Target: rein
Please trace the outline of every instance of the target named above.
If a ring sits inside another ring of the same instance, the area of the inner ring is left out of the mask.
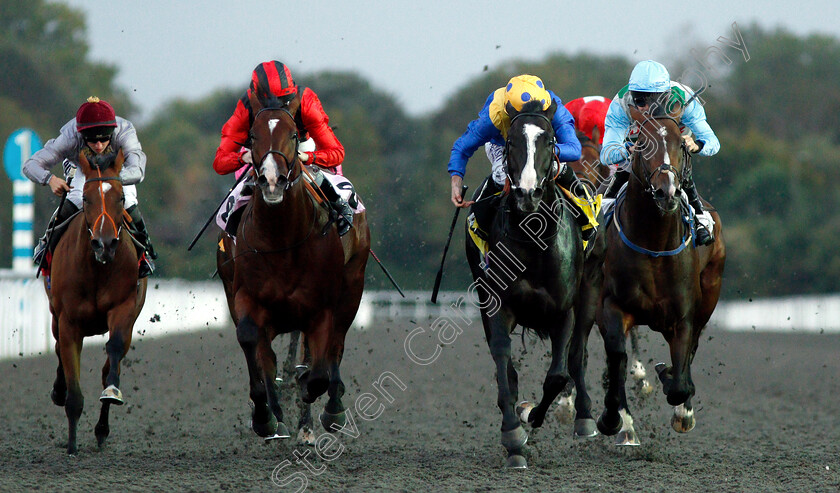
[[[94,234],[93,231],[101,218],[103,227],[106,219],[109,220],[115,232],[115,237],[119,238],[122,226],[122,221],[120,221],[120,225],[117,226],[116,222],[112,216],[107,211],[105,204],[105,192],[102,186],[102,182],[111,181],[116,181],[122,184],[122,180],[119,176],[109,177],[102,177],[101,170],[98,166],[96,169],[99,175],[100,176],[87,179],[85,181],[100,182],[98,186],[100,194],[100,198],[102,203],[102,211],[95,220],[92,227],[90,226],[87,228],[92,238]]]

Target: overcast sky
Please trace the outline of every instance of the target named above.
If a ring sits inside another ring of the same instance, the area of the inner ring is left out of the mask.
[[[634,61],[650,58],[691,56],[688,48],[697,44],[712,46],[720,36],[733,39],[732,22],[744,27],[755,21],[765,27],[783,26],[798,34],[819,33],[840,36],[838,0],[817,0],[804,2],[716,0],[697,2],[552,1],[515,0],[503,3],[493,0],[398,0],[258,1],[208,0],[60,0],[86,13],[91,59],[116,64],[119,68],[118,84],[130,90],[145,119],[175,97],[198,99],[219,88],[245,88],[252,70],[259,62],[275,58],[288,64],[295,75],[326,69],[358,71],[380,89],[392,94],[413,115],[437,109],[454,90],[483,71],[485,64],[492,69],[512,59],[540,60],[551,52],[610,54],[624,55]]]

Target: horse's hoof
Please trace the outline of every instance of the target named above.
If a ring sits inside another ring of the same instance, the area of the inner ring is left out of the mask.
[[[630,368],[629,373],[633,379],[637,381],[642,380],[646,378],[646,371],[643,364],[639,360],[635,360]]]
[[[117,405],[124,405],[123,397],[121,391],[117,387],[113,385],[109,385],[106,389],[104,389],[100,397],[100,402],[107,403]]]
[[[269,413],[269,421],[265,423],[258,423],[254,422],[252,416],[251,424],[251,428],[258,436],[263,437],[269,437],[274,435],[278,430],[278,423],[275,417],[272,413]]]
[[[595,420],[591,418],[584,419],[578,419],[574,421],[574,438],[591,438],[597,436],[598,434],[597,426]]]
[[[506,460],[506,468],[511,469],[527,469],[527,461],[523,455],[514,454],[509,456]]]
[[[319,417],[321,423],[325,430],[329,432],[334,433],[343,428],[346,423],[346,415],[345,411],[335,414],[330,413],[324,410]]]
[[[566,424],[571,423],[574,419],[576,412],[574,406],[574,399],[572,395],[561,397],[557,402],[554,411],[554,415],[558,422]]]
[[[278,421],[277,426],[275,433],[270,436],[265,436],[264,438],[265,442],[273,441],[273,440],[290,438],[290,434],[288,429],[284,423]]]
[[[612,436],[616,434],[621,430],[622,426],[622,422],[620,418],[617,420],[615,424],[608,423],[605,418],[606,410],[605,413],[600,416],[597,421],[597,428],[600,433],[607,436]]]
[[[515,410],[516,413],[519,417],[520,421],[524,424],[528,423],[531,411],[535,408],[534,404],[528,401],[521,401],[516,405]]]
[[[64,407],[66,400],[66,392],[57,392],[54,388],[50,394],[51,399],[54,404],[60,407]]]
[[[297,436],[297,440],[299,444],[310,446],[314,446],[316,438],[312,429],[307,426],[300,429]]]
[[[640,443],[634,429],[628,430],[623,430],[619,432],[616,436],[615,444],[618,446],[639,446]]]
[[[513,450],[521,448],[527,443],[528,438],[528,434],[522,426],[518,426],[510,431],[502,432],[501,443],[508,450]]]
[[[675,407],[674,414],[671,419],[671,425],[674,430],[680,433],[686,433],[691,431],[695,426],[696,422],[693,409],[688,410],[682,404]]]

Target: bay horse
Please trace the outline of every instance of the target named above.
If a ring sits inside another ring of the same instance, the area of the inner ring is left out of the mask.
[[[725,260],[725,249],[720,216],[705,202],[715,221],[713,245],[695,248],[691,221],[683,221],[685,213],[681,193],[682,182],[691,172],[690,155],[683,144],[678,122],[671,116],[650,116],[631,107],[631,116],[642,131],[631,159],[631,176],[624,196],[617,201],[610,226],[607,230],[607,250],[604,268],[604,285],[601,296],[598,321],[606,349],[609,382],[605,400],[605,409],[598,421],[598,429],[605,435],[618,435],[617,444],[638,445],[624,389],[627,361],[624,336],[633,326],[646,325],[652,330],[662,333],[670,348],[671,367],[661,363],[655,366],[668,403],[676,407],[670,424],[677,432],[689,432],[696,424],[691,401],[695,388],[691,375],[691,363],[697,350],[700,334],[718,303]]]
[[[249,139],[257,179],[254,193],[244,210],[235,241],[225,232],[221,233],[223,248],[217,252],[217,264],[239,343],[245,356],[249,375],[252,429],[257,435],[268,439],[289,437],[276,383],[277,363],[271,344],[276,335],[301,331],[307,368],[297,376],[301,399],[308,404],[327,391],[330,396],[319,419],[327,431],[334,432],[346,423],[345,408],[341,399],[345,390],[339,371],[346,335],[359,307],[364,285],[364,275],[370,244],[370,235],[364,211],[356,214],[351,231],[339,238],[328,210],[319,204],[303,177],[307,172],[298,158],[299,137],[294,117],[300,106],[300,97],[280,100],[256,87],[248,93],[253,116]]]
[[[124,198],[119,174],[123,164],[123,156],[121,152],[98,155],[84,152],[80,153],[78,164],[86,179],[83,189],[83,210],[71,222],[55,249],[52,260],[51,273],[44,281],[52,316],[52,331],[59,363],[51,397],[54,403],[65,408],[69,426],[67,454],[77,454],[77,427],[84,401],[80,386],[80,356],[84,337],[109,333],[109,338],[105,346],[107,355],[102,371],[101,412],[94,432],[101,448],[109,434],[109,409],[112,404],[122,405],[124,401],[120,388],[120,364],[130,347],[134,324],[145,302],[147,279],[138,279],[138,255],[134,242],[123,225],[124,211]]]
[[[521,111],[512,115],[505,148],[510,192],[505,194],[488,230],[488,251],[484,259],[467,232],[466,255],[474,280],[471,290],[477,294],[486,339],[496,366],[498,405],[502,413],[501,441],[507,452],[506,467],[527,468],[524,452],[528,435],[520,423],[520,415],[535,428],[542,425],[549,406],[570,380],[568,360],[569,347],[575,323],[575,306],[583,273],[584,253],[580,232],[571,209],[566,205],[554,180],[560,169],[554,153],[555,138],[551,120],[557,108],[555,102],[544,112],[537,101],[525,105]],[[511,359],[511,333],[517,324],[535,331],[541,338],[550,340],[552,358],[543,386],[543,397],[539,404],[523,414],[517,408],[518,376]]]

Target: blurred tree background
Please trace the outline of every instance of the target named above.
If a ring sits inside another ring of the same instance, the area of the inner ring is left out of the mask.
[[[840,236],[840,93],[840,41],[823,35],[798,36],[782,29],[767,30],[754,25],[741,30],[750,58],[746,63],[740,52],[724,47],[732,62],[706,74],[713,85],[704,96],[709,121],[722,142],[719,155],[695,160],[695,175],[700,192],[717,207],[724,221],[728,258],[723,291],[726,299],[839,291],[840,257],[834,253],[834,240]],[[431,289],[452,215],[446,166],[451,145],[478,113],[487,95],[518,73],[538,74],[564,101],[587,95],[611,96],[625,84],[634,63],[624,57],[555,53],[537,61],[510,61],[467,82],[439,109],[420,116],[409,116],[394,97],[352,72],[295,73],[296,81],[318,92],[338,136],[346,147],[345,175],[354,182],[368,209],[375,251],[405,289]],[[232,176],[216,176],[211,166],[222,125],[230,115],[244,87],[220,91],[198,99],[173,101],[137,129],[148,160],[146,180],[139,187],[141,204],[160,255],[159,276],[205,280],[214,270],[216,226],[212,226],[191,253],[185,248],[233,183]],[[69,7],[38,1],[0,0],[0,64],[0,136],[4,141],[14,129],[25,126],[35,129],[44,140],[52,138],[89,94],[111,101],[119,114],[131,119],[135,108],[128,93],[113,82],[119,68],[89,60],[84,17]],[[463,255],[463,213],[449,256],[443,289],[466,289],[470,281]],[[0,180],[4,214],[0,215],[0,268],[11,264],[11,182],[6,177]],[[35,230],[40,234],[57,202],[56,198],[37,187]],[[481,150],[470,162],[466,179],[471,194],[490,169]],[[704,70],[698,63],[676,52],[677,61],[670,66],[673,78],[688,68]],[[368,287],[387,289],[391,286],[371,260]]]

